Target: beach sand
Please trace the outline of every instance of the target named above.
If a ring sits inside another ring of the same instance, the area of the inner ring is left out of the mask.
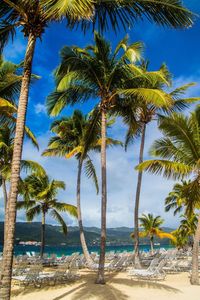
[[[168,275],[164,281],[160,282],[155,282],[139,281],[128,277],[127,272],[113,273],[107,274],[107,281],[106,285],[98,285],[94,283],[96,275],[93,271],[81,270],[81,278],[76,282],[54,287],[46,287],[38,289],[28,288],[24,289],[20,292],[17,287],[13,289],[13,293],[12,300],[90,300],[88,299],[97,300],[170,300],[200,300],[200,286],[191,286],[188,277],[188,273],[183,273]]]

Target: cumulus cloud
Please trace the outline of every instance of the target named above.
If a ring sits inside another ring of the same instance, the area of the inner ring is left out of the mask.
[[[46,106],[45,105],[41,103],[37,103],[34,107],[35,113],[38,114],[46,114]]]
[[[121,147],[110,148],[107,152],[107,167],[108,191],[107,226],[111,227],[124,226],[132,227],[134,219],[134,206],[137,177],[137,173],[134,169],[138,162],[139,144],[139,140],[129,147],[127,152]],[[42,157],[41,154],[46,147],[51,134],[47,132],[37,138],[40,145],[40,152],[33,148],[29,141],[25,141],[23,155],[25,159],[33,159],[42,164],[52,178],[65,181],[66,185],[66,191],[61,191],[58,196],[59,200],[76,205],[76,190],[77,162],[75,158],[69,160],[62,158],[56,158]],[[140,213],[149,212],[162,216],[165,220],[165,225],[171,226],[175,227],[178,223],[177,218],[172,219],[170,214],[164,212],[164,199],[172,187],[174,182],[166,180],[160,177],[144,173],[143,180],[141,198]],[[82,181],[81,198],[84,226],[100,226],[101,206],[101,195],[96,195],[95,187],[91,179],[86,178],[83,172]],[[147,135],[145,151],[145,157],[149,159],[148,152],[149,147],[155,138],[159,137],[160,133],[156,128],[155,124],[151,124],[147,131]],[[112,130],[116,138],[123,140],[125,129],[124,125],[119,121]],[[100,155],[95,153],[91,155],[99,178],[100,178]],[[64,216],[69,225],[76,225],[77,221],[65,215]],[[25,220],[24,211],[18,213],[18,221]],[[47,222],[55,224],[54,220],[48,217]],[[37,220],[41,220],[39,216]]]

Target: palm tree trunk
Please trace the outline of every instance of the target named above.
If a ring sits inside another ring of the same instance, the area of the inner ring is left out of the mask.
[[[199,264],[198,260],[199,254],[199,250],[200,232],[200,215],[199,213],[197,228],[195,233],[193,246],[192,255],[192,269],[191,280],[190,280],[192,285],[199,285],[199,269],[198,271]]]
[[[105,108],[102,108],[102,112],[101,137],[101,166],[102,186],[102,193],[101,214],[101,232],[100,253],[98,273],[96,283],[101,284],[105,284],[104,271],[105,260],[106,240],[106,218],[107,198],[107,189],[106,168],[106,125],[107,121],[106,116],[106,112]]]
[[[3,191],[4,203],[5,212],[6,212],[7,202],[8,196],[7,198],[7,193],[6,182],[4,178],[2,176],[2,187]]]
[[[42,217],[41,232],[41,247],[40,254],[40,258],[43,258],[45,246],[45,213],[46,212],[42,211]]]
[[[11,178],[11,183],[9,196],[8,203],[8,218],[6,234],[7,241],[4,248],[3,257],[2,282],[2,287],[0,292],[2,300],[9,300],[10,298],[11,285],[12,271],[13,253],[14,245],[15,225],[16,219],[16,206],[18,191],[18,187],[20,172],[20,165],[22,153],[24,132],[28,99],[30,82],[31,76],[32,64],[35,46],[36,41],[36,37],[30,32],[24,63],[24,72],[23,76],[20,96],[19,101],[15,135],[13,155],[12,163]]]
[[[138,175],[137,185],[135,201],[134,220],[134,254],[135,254],[134,258],[135,262],[135,266],[136,268],[140,268],[141,267],[139,255],[139,219],[139,205],[141,188],[142,180],[142,176],[143,172],[139,170]],[[145,143],[146,124],[147,123],[143,123],[140,148],[139,160],[139,164],[143,162],[144,147]]]
[[[5,246],[7,233],[6,235],[6,230],[7,226],[6,228],[7,216],[8,218],[7,213],[7,206],[8,198],[7,193],[6,182],[4,178],[2,176],[2,185],[4,200],[4,210],[5,214],[4,221],[4,248]]]
[[[80,240],[84,256],[86,260],[88,266],[90,266],[94,263],[93,262],[90,256],[87,246],[84,233],[83,225],[82,220],[81,205],[80,201],[81,187],[81,180],[82,166],[83,162],[82,159],[80,159],[78,164],[78,168],[77,185],[77,211],[79,228],[80,236]]]
[[[151,252],[153,255],[154,249],[154,240],[153,236],[149,238],[151,239],[150,240]]]
[[[7,198],[8,200],[7,193],[6,182],[4,178],[3,177],[2,175],[2,186],[4,201],[4,213],[5,211],[4,218],[4,238],[3,247],[5,247],[6,241],[7,240],[6,237],[7,236],[6,233],[6,223],[8,218],[7,213]],[[1,273],[0,279],[1,281],[2,275]]]

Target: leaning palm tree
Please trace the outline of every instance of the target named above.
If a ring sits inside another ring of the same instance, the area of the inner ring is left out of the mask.
[[[142,238],[144,238],[149,237],[150,241],[151,252],[153,253],[154,251],[154,238],[156,235],[156,237],[161,239],[168,238],[173,240],[174,238],[172,234],[165,232],[162,230],[161,225],[163,224],[164,220],[159,216],[154,217],[153,214],[147,214],[149,215],[143,214],[142,215],[139,219],[140,223],[140,228],[141,226],[142,231],[139,232],[139,236]],[[134,237],[134,233],[130,236]]]
[[[190,27],[193,23],[192,19],[193,15],[190,11],[184,8],[180,0],[159,0],[157,1],[151,0],[147,2],[142,0],[134,1],[120,0],[122,1],[114,0],[85,0],[65,1],[64,4],[59,1],[45,0],[35,0],[31,1],[25,0],[14,1],[10,0],[3,0],[1,4],[0,13],[0,37],[1,45],[0,49],[1,51],[9,39],[14,37],[16,28],[20,28],[24,34],[24,36],[28,38],[26,55],[24,61],[24,72],[19,102],[18,119],[16,130],[14,153],[13,158],[10,200],[10,229],[8,239],[13,241],[15,229],[16,206],[19,178],[19,169],[22,150],[25,123],[32,65],[35,50],[36,40],[41,39],[46,28],[53,21],[58,20],[65,16],[68,21],[68,25],[72,27],[82,20],[82,27],[85,31],[91,24],[93,28],[97,25],[102,30],[111,26],[116,30],[118,29],[120,24],[125,28],[135,23],[138,18],[145,16],[151,21],[163,26],[168,26],[174,28],[181,28]],[[5,269],[3,266],[3,287],[1,292],[3,300],[10,298],[10,289],[12,269],[12,264],[13,242],[11,242],[4,253],[5,261]]]
[[[195,83],[186,84],[168,93],[166,93],[167,88],[172,84],[171,75],[165,65],[162,65],[158,72],[146,72],[148,68],[148,62],[142,62],[141,67],[148,80],[142,79],[141,83],[140,75],[134,82],[133,87],[131,82],[127,82],[126,86],[120,91],[129,97],[129,101],[124,104],[120,111],[120,113],[125,123],[128,127],[125,143],[125,149],[139,136],[141,140],[140,142],[139,163],[143,163],[146,135],[149,124],[156,121],[159,122],[160,117],[164,114],[169,114],[173,111],[178,110],[182,110],[188,107],[192,103],[199,101],[200,98],[196,97],[192,97],[188,98],[184,97],[184,93],[191,87],[195,85]],[[135,265],[140,268],[139,251],[139,233],[138,222],[139,212],[140,196],[142,184],[143,171],[138,171],[138,176],[135,199],[134,220],[134,232],[135,230],[134,239]],[[162,101],[157,102],[155,99],[154,94],[152,94],[152,88],[154,92],[162,94]],[[136,92],[140,89],[144,92],[136,96]]]
[[[45,247],[45,230],[46,218],[47,214],[54,218],[61,226],[64,234],[67,234],[67,227],[66,223],[60,213],[65,212],[69,213],[72,217],[77,217],[77,208],[73,205],[58,201],[56,197],[60,189],[65,190],[65,184],[63,181],[51,180],[47,174],[40,175],[36,174],[32,174],[23,180],[20,189],[20,194],[24,195],[24,201],[17,201],[17,209],[26,209],[26,216],[28,221],[31,222],[34,218],[40,214],[42,215],[41,228],[41,250],[40,255],[42,259]]]
[[[91,160],[90,153],[93,152],[100,151],[100,123],[99,119],[96,119],[94,124],[93,120],[96,116],[97,109],[85,116],[84,116],[82,112],[78,110],[75,110],[72,116],[67,118],[62,118],[53,122],[51,128],[52,132],[56,134],[56,136],[50,139],[47,149],[43,153],[44,156],[59,156],[64,157],[68,159],[75,156],[78,162],[77,185],[77,209],[79,229],[80,235],[80,239],[84,255],[88,266],[91,266],[93,262],[89,254],[85,238],[83,226],[81,207],[81,181],[82,169],[84,168],[87,177],[93,179],[96,188],[97,194],[99,191],[98,180],[96,174],[92,159]],[[120,142],[111,138],[107,138],[107,146],[120,145]],[[90,126],[92,122],[94,126]]]
[[[138,170],[146,170],[156,174],[163,174],[163,176],[167,178],[182,179],[188,176],[192,177],[191,181],[184,190],[184,194],[189,199],[195,199],[194,207],[200,203],[200,190],[199,185],[200,181],[199,172],[200,146],[200,106],[198,106],[196,110],[188,117],[175,113],[170,117],[161,118],[159,129],[164,133],[164,137],[155,141],[151,150],[151,154],[157,157],[161,157],[162,159],[149,160],[144,162],[137,167]],[[198,284],[199,280],[198,271],[198,258],[200,234],[200,213],[198,219],[198,223],[194,239],[192,262],[192,269],[191,284]]]

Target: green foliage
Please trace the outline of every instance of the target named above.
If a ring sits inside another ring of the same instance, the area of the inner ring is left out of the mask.
[[[95,185],[97,193],[99,192],[98,180],[93,162],[90,156],[90,153],[100,151],[101,139],[100,140],[101,128],[101,123],[99,111],[97,108],[89,114],[84,116],[82,112],[76,109],[71,117],[62,118],[52,123],[51,130],[56,136],[51,138],[48,144],[48,148],[43,152],[43,156],[59,156],[64,157],[68,159],[75,156],[81,163],[84,162],[83,166],[84,166],[86,176],[92,179]],[[107,138],[107,147],[115,145],[122,145],[119,141],[111,138]],[[108,123],[109,126],[112,123]]]
[[[196,181],[192,182],[191,180],[187,181],[183,181],[174,185],[173,189],[165,200],[165,210],[168,211],[174,209],[174,215],[184,210],[185,216],[186,214],[189,218],[194,213],[195,209],[199,209],[200,205],[199,197],[199,193],[196,193],[196,190],[198,190],[198,186],[196,187],[194,186],[198,183]]]
[[[142,231],[139,232],[139,236],[142,238],[148,237],[153,241],[154,236],[155,236],[161,239],[168,238],[173,240],[174,238],[172,234],[165,232],[162,230],[161,225],[163,224],[164,220],[159,216],[154,217],[153,214],[147,214],[149,215],[143,214],[142,215],[139,219],[140,223],[140,227],[142,228]],[[134,237],[134,233],[132,233],[131,235],[133,239]]]
[[[163,174],[165,177],[177,179],[192,175],[193,178],[187,190],[188,195],[194,195],[195,192],[199,198],[199,174],[198,170],[200,155],[200,112],[199,114],[200,107],[198,106],[196,110],[188,117],[175,113],[171,116],[161,118],[159,128],[163,132],[164,137],[155,141],[150,152],[153,156],[164,158],[162,159],[157,159],[143,162],[136,168],[140,170],[147,170],[155,174]]]
[[[10,179],[11,171],[11,167],[13,151],[14,141],[14,129],[10,128],[10,127],[6,125],[1,127],[0,128],[0,170],[1,176],[3,176],[5,180],[9,180]],[[36,172],[40,174],[44,174],[44,170],[40,164],[34,161],[26,160],[22,160],[21,163],[21,170],[27,173],[30,172]]]
[[[182,219],[180,223],[180,226],[174,231],[171,233],[173,234],[175,238],[172,242],[172,244],[176,246],[178,248],[183,248],[193,244],[193,239],[197,227],[198,219],[197,215],[193,213],[194,214],[186,215],[182,215]]]
[[[60,189],[65,190],[65,184],[63,181],[51,180],[46,173],[44,174],[33,174],[24,179],[20,186],[20,193],[24,200],[22,201],[18,201],[17,206],[18,209],[26,209],[26,215],[27,219],[30,223],[38,215],[42,213],[46,215],[48,213],[61,225],[62,229],[65,234],[67,233],[67,226],[63,218],[60,213],[62,212],[66,212],[72,216],[76,218],[77,216],[77,210],[75,206],[61,202],[56,199],[57,194]]]
[[[0,51],[2,51],[9,39],[14,39],[16,32],[16,28],[20,28],[26,37],[31,33],[40,38],[44,31],[50,22],[59,20],[66,16],[69,27],[73,27],[80,23],[82,29],[85,30],[89,27],[95,28],[96,27],[102,31],[109,28],[111,26],[114,30],[118,30],[122,26],[126,29],[135,23],[138,18],[146,17],[149,20],[163,26],[167,26],[175,28],[179,28],[190,27],[193,23],[192,19],[193,17],[192,13],[183,6],[180,0],[149,0],[148,2],[145,0],[133,0],[129,1],[125,0],[73,0],[75,1],[61,0],[58,1],[54,0],[34,0],[30,1],[22,0],[15,1],[9,0],[1,0],[0,17],[0,38],[1,42]]]

